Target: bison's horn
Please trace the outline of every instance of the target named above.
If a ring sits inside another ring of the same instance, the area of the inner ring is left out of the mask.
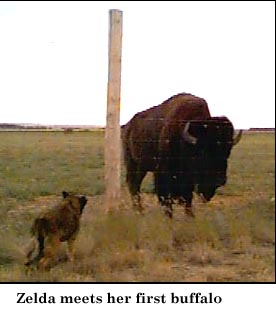
[[[186,142],[190,144],[195,145],[197,142],[197,138],[193,136],[189,133],[190,122],[187,122],[184,128],[183,133],[183,137]]]
[[[242,136],[242,132],[244,131],[240,130],[238,134],[234,137],[233,138],[233,145],[236,145],[240,140]]]

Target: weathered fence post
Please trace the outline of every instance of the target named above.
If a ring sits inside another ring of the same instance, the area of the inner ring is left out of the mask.
[[[120,129],[120,100],[121,78],[121,58],[122,36],[122,11],[116,10],[109,10],[109,58],[108,79],[107,102],[106,127],[105,132],[105,208],[107,212],[118,209],[120,197],[120,158],[121,152]]]

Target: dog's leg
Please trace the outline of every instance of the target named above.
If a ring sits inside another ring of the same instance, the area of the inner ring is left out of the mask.
[[[43,257],[39,260],[38,265],[38,269],[41,270],[49,270],[50,268],[51,263],[55,256],[60,243],[58,235],[50,235],[52,236],[48,236],[44,243],[44,252]]]
[[[37,249],[38,245],[37,240],[34,238],[32,238],[31,242],[29,244],[26,249],[26,255],[27,261],[25,263],[26,267],[27,266],[31,265],[34,261],[34,259],[32,259],[32,256],[35,250]]]
[[[67,241],[67,253],[68,259],[71,263],[74,259],[74,247],[75,239],[77,238],[73,237],[71,238]]]

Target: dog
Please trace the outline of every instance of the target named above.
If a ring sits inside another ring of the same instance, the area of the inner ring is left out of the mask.
[[[86,197],[82,195],[74,195],[63,190],[62,195],[62,201],[51,209],[43,213],[34,220],[31,229],[32,240],[30,249],[27,253],[27,260],[24,265],[29,266],[35,263],[39,270],[48,270],[56,254],[61,242],[67,242],[67,253],[69,261],[73,261],[74,245],[80,226],[80,219],[87,201]],[[33,259],[33,254],[36,249],[38,249],[38,254]]]

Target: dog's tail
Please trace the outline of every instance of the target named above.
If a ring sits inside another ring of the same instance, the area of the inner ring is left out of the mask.
[[[50,221],[46,218],[41,217],[36,219],[35,220],[31,228],[31,235],[37,238],[37,239],[40,237],[46,237],[50,231]]]
[[[44,244],[45,238],[50,232],[50,223],[48,219],[41,217],[43,218],[36,218],[31,228],[31,234],[33,237],[33,239],[30,245],[29,249],[27,253],[27,257],[28,261],[24,265],[29,265],[33,263],[38,261],[43,255],[44,249]],[[38,247],[38,254],[35,258],[31,260],[32,256],[34,252]]]
[[[50,225],[50,223],[48,219],[42,217],[35,219],[35,220],[31,228],[31,234],[33,237],[27,252],[27,262],[25,262],[25,265],[30,265],[37,262],[43,257],[44,251],[44,242],[46,237],[51,230]],[[37,248],[38,250],[37,256],[33,259],[33,253],[34,253]]]
[[[39,246],[39,252],[43,252],[44,248],[44,242],[45,238],[51,231],[51,226],[50,221],[46,218],[40,217],[42,218],[38,218],[35,220],[31,229],[31,234],[38,240]]]

